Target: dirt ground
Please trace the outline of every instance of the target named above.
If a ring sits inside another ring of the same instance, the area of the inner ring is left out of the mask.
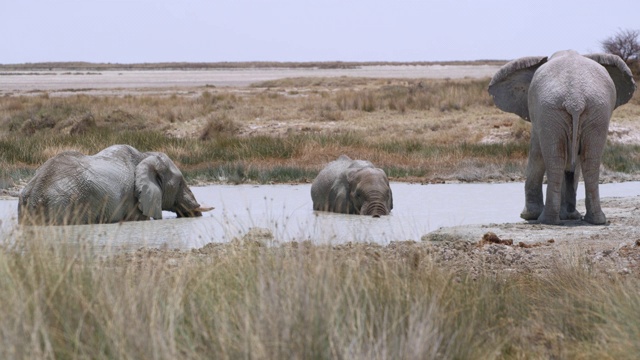
[[[373,260],[380,257],[399,257],[415,263],[428,256],[438,263],[458,271],[475,274],[486,272],[525,273],[543,273],[556,261],[570,262],[606,273],[640,276],[640,197],[626,198],[605,198],[601,199],[609,224],[602,226],[593,226],[580,221],[568,221],[560,226],[550,226],[527,222],[473,225],[443,228],[424,235],[421,242],[394,242],[386,246],[350,243],[333,247],[337,252],[346,256],[357,252]],[[101,95],[135,91],[133,87],[139,87],[139,91],[163,92],[175,90],[157,88],[175,85],[165,72],[154,79],[149,72],[125,74],[112,73],[100,75],[80,76],[53,74],[3,76],[0,85],[0,95],[28,93],[35,87],[48,90],[52,95],[64,96],[65,92]],[[199,249],[184,252],[154,249],[140,249],[137,253],[122,255],[133,261],[152,256],[159,256],[176,264],[189,258],[187,254],[210,257],[221,256],[232,247],[248,243],[262,245],[271,244],[277,241],[269,232],[262,229],[253,229],[243,238],[229,244],[209,244]],[[490,77],[497,67],[468,68],[442,67],[430,68],[404,67],[399,69],[371,69],[371,76],[380,76],[379,71],[391,72],[392,77],[450,77]],[[178,86],[199,86],[217,83],[222,86],[241,85],[281,76],[277,70],[258,76],[233,70],[229,73],[196,73],[182,79]],[[618,122],[612,123],[610,129],[610,141],[640,144],[640,123],[635,116],[629,116]],[[255,124],[252,132],[272,134],[290,128],[292,124]],[[499,142],[511,132],[496,126],[481,142]],[[602,173],[603,182],[638,180],[632,177],[618,174]],[[195,120],[191,127],[182,125],[181,132],[199,128]],[[4,193],[5,198],[17,196],[15,189]],[[337,76],[367,76],[360,73],[356,74],[346,73]],[[280,246],[301,246],[305,244],[280,244]],[[323,74],[311,73],[306,76],[327,76]],[[584,203],[577,208],[584,214]],[[53,82],[45,86],[43,81],[48,79]],[[328,126],[326,120],[316,126]],[[178,136],[188,134],[172,134]]]
[[[582,221],[565,221],[559,226],[545,225],[534,222],[472,225],[439,229],[424,236],[423,241],[450,243],[452,239],[464,244],[476,243],[475,247],[468,246],[451,250],[444,246],[443,260],[461,264],[467,264],[478,271],[485,269],[508,271],[524,271],[543,272],[555,261],[570,261],[605,272],[640,275],[640,197],[614,198],[601,198],[603,210],[607,216],[608,224],[600,226],[591,225]],[[584,215],[584,202],[578,203],[578,208]]]

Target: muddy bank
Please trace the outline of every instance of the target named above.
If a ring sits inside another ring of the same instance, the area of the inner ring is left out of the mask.
[[[479,271],[490,269],[499,269],[507,271],[532,272],[544,271],[554,261],[569,261],[577,263],[586,260],[585,267],[594,266],[603,271],[640,276],[640,197],[620,197],[602,198],[602,207],[608,219],[608,225],[596,226],[580,221],[564,221],[562,226],[545,225],[532,222],[470,225],[442,228],[423,236],[423,240],[433,243],[458,243],[457,248],[464,248],[464,244],[478,243],[488,232],[494,235],[504,243],[486,242],[482,250],[450,251],[450,263],[454,266],[462,266],[466,263]],[[579,201],[578,210],[584,214],[584,201]]]
[[[187,261],[216,261],[241,247],[251,246],[261,249],[273,249],[298,250],[313,247],[329,249],[337,256],[351,257],[360,264],[387,259],[405,261],[409,265],[427,261],[432,261],[463,276],[478,276],[482,274],[544,274],[561,264],[584,267],[595,274],[633,276],[640,276],[640,196],[604,197],[600,201],[610,223],[600,226],[594,226],[581,221],[566,221],[560,226],[543,225],[533,222],[517,221],[444,227],[425,233],[416,240],[400,236],[392,236],[391,241],[377,242],[346,235],[328,242],[305,240],[282,241],[284,233],[282,227],[264,228],[255,220],[242,229],[225,232],[226,240],[214,235],[214,231],[203,226],[213,219],[172,219],[145,222],[101,225],[93,228],[88,226],[47,228],[41,229],[52,242],[69,242],[74,235],[81,239],[96,238],[93,242],[100,256],[114,256],[123,261],[144,263],[149,257],[172,267]],[[215,221],[216,228],[237,224],[237,217],[231,217],[223,221]],[[337,221],[341,224],[353,218],[336,215],[326,217],[325,221]],[[578,201],[578,210],[584,214],[584,200]],[[12,230],[11,221],[3,221],[2,226]],[[354,217],[360,226],[369,219]],[[5,216],[10,216],[16,209],[7,209]],[[196,234],[197,241],[189,240]]]
[[[487,273],[504,275],[513,274],[545,274],[558,263],[582,266],[599,274],[640,276],[640,196],[626,197],[605,197],[601,199],[603,210],[608,218],[609,224],[601,226],[590,225],[581,221],[566,221],[560,227],[522,221],[443,227],[425,234],[417,241],[396,237],[391,242],[377,243],[364,240],[356,241],[352,238],[342,238],[330,243],[320,243],[307,240],[281,241],[281,233],[263,227],[253,227],[240,232],[225,234],[232,237],[229,241],[220,242],[202,235],[198,242],[186,241],[196,232],[212,235],[199,229],[205,219],[172,219],[157,221],[103,225],[92,228],[87,226],[40,229],[52,241],[69,243],[71,235],[84,239],[95,237],[94,246],[100,256],[114,256],[123,261],[143,263],[147,259],[152,258],[173,267],[185,261],[214,261],[241,247],[300,249],[307,247],[329,248],[337,256],[352,257],[359,262],[378,261],[385,259],[402,260],[410,264],[431,261],[465,276],[476,276]],[[149,236],[157,233],[159,228],[166,238]],[[584,201],[579,201],[578,210],[584,213]],[[3,221],[1,225],[10,227],[11,221]],[[143,236],[138,240],[134,235]]]
[[[367,266],[368,262],[387,261],[403,261],[409,266],[419,267],[423,261],[431,261],[460,275],[474,277],[487,274],[501,276],[520,274],[545,275],[559,264],[584,267],[597,276],[609,276],[616,275],[640,277],[640,209],[637,205],[640,197],[602,198],[603,209],[611,222],[605,226],[592,226],[580,221],[567,221],[561,226],[551,226],[525,222],[513,223],[460,226],[440,229],[424,235],[421,241],[394,241],[385,245],[363,242],[349,242],[333,245],[316,245],[310,241],[279,242],[270,230],[262,228],[252,228],[245,235],[237,237],[227,243],[209,243],[199,248],[188,250],[153,248],[140,248],[135,252],[116,255],[119,261],[147,264],[149,259],[166,264],[170,267],[179,267],[183,262],[198,261],[215,262],[232,252],[250,247],[260,251],[298,251],[304,253],[314,247],[328,249],[335,256],[353,261],[359,266]]]

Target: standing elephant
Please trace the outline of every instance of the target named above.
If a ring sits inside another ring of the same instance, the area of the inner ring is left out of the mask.
[[[581,168],[585,184],[586,204],[585,221],[594,224],[606,224],[606,218],[601,209],[599,194],[599,169],[608,131],[611,114],[615,108],[628,102],[636,88],[630,69],[617,55],[595,54],[583,56],[572,50],[558,51],[550,57],[527,57],[514,60],[506,64],[493,76],[488,89],[497,107],[504,111],[515,113],[532,124],[529,157],[526,172],[525,194],[526,200],[525,207],[520,216],[527,220],[537,220],[546,224],[559,224],[561,219],[580,219],[580,214],[575,208],[577,187]],[[543,201],[542,185],[545,172],[547,176],[546,205]]]
[[[19,223],[60,225],[68,224],[112,223],[122,221],[149,220],[149,218],[162,219],[162,210],[175,212],[180,217],[189,217],[202,216],[201,212],[211,210],[200,206],[185,181],[181,172],[165,153],[151,152],[142,153],[129,145],[113,145],[92,156],[87,156],[75,151],[62,152],[44,163],[39,169],[20,194],[18,206]]]
[[[382,169],[375,168],[371,162],[362,160],[353,160],[345,155],[341,155],[338,159],[328,164],[317,176],[313,182],[311,189],[314,210],[337,212],[338,213],[369,215],[376,217],[389,214],[393,207],[392,194],[387,176]]]

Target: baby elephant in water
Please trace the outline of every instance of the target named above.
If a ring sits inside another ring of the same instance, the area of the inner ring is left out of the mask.
[[[163,210],[175,212],[180,217],[202,216],[201,211],[212,210],[200,206],[185,181],[181,172],[166,154],[158,152],[147,152],[143,153],[128,145],[114,145],[90,157],[74,151],[65,151],[48,160],[40,167],[21,193],[18,205],[18,216],[20,223],[61,225],[66,224],[110,223],[122,221],[157,219],[161,219]]]
[[[313,183],[311,189],[314,210],[337,212],[339,213],[369,215],[375,217],[389,214],[393,207],[392,194],[387,176],[383,170],[375,167],[371,162],[363,160],[353,160],[345,155],[341,155],[338,159],[330,163],[318,174]]]

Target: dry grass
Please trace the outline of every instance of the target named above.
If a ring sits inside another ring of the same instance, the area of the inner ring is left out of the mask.
[[[488,272],[475,277],[434,263],[431,243],[393,243],[387,246],[347,244],[333,247],[296,243],[270,247],[249,240],[209,245],[189,253],[144,249],[132,254],[109,255],[88,244],[63,244],[47,236],[46,229],[33,229],[18,237],[18,247],[0,250],[0,357],[5,358],[119,358],[196,359],[213,357],[223,359],[326,358],[373,359],[477,358],[490,359],[535,358],[623,358],[640,351],[637,340],[640,335],[640,323],[636,315],[640,300],[638,279],[600,276],[579,259],[570,257],[551,264],[547,276],[521,274],[503,275]]]
[[[529,140],[529,124],[494,107],[486,89],[488,79],[431,80],[425,79],[370,79],[341,77],[337,78],[295,78],[259,83],[249,88],[195,88],[157,95],[134,91],[126,95],[100,96],[85,94],[57,97],[43,93],[30,96],[4,96],[0,101],[0,160],[17,167],[34,169],[55,153],[68,148],[92,154],[114,143],[127,143],[145,151],[164,151],[184,169],[188,178],[197,178],[203,181],[217,181],[213,175],[228,167],[249,170],[236,174],[237,181],[306,181],[325,164],[343,154],[370,160],[390,173],[394,181],[437,181],[450,179],[468,181],[521,179]],[[633,159],[639,150],[628,146],[612,148],[604,164],[614,170],[636,172],[635,166],[624,159]],[[614,121],[626,124],[639,116],[640,108],[636,95],[631,103],[616,111]],[[275,167],[296,170],[284,176],[269,173]],[[468,175],[463,168],[469,165],[473,167]],[[293,173],[304,174],[300,179]]]
[[[0,126],[2,154],[4,162],[35,168],[57,152],[69,148],[88,153],[94,153],[114,143],[128,143],[141,149],[166,152],[186,170],[187,175],[209,181],[216,181],[206,176],[228,166],[258,170],[248,172],[265,181],[300,181],[311,176],[327,162],[343,153],[360,158],[367,158],[386,168],[399,180],[429,180],[424,176],[450,176],[460,158],[471,154],[450,153],[444,147],[477,142],[479,136],[472,126],[473,117],[503,117],[491,105],[485,89],[487,80],[465,80],[447,81],[340,78],[298,78],[263,83],[246,90],[202,88],[168,96],[152,95],[92,96],[81,94],[64,97],[41,95],[0,98]],[[306,178],[276,177],[264,173],[274,167],[300,169]]]

